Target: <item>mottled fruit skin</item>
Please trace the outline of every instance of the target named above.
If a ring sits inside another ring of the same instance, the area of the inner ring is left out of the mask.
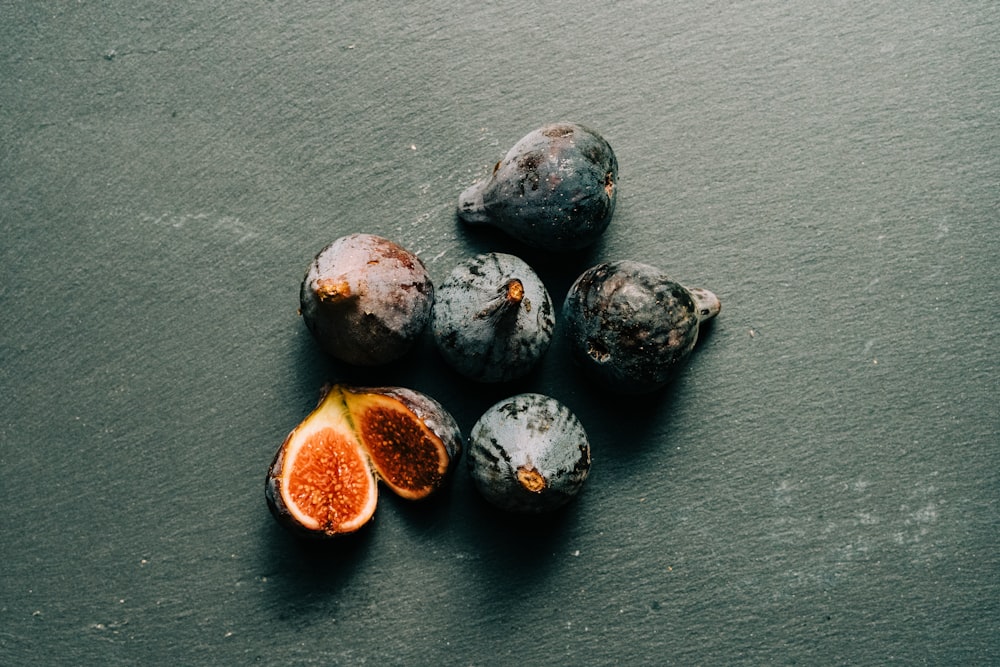
[[[576,358],[604,387],[618,392],[636,394],[651,392],[666,385],[677,367],[691,352],[698,338],[701,323],[717,315],[721,307],[717,296],[708,290],[686,288],[655,267],[632,261],[604,262],[585,271],[570,288],[564,303],[563,312],[571,347]]]
[[[540,279],[527,263],[513,255],[501,253],[485,253],[461,262],[437,289],[432,312],[432,331],[439,350],[446,361],[463,376],[482,382],[501,382],[523,377],[534,367],[550,346],[555,322],[553,305],[548,292]]]
[[[416,255],[387,239],[372,234],[352,234],[337,239],[319,252],[308,268],[300,288],[300,312],[306,325],[324,350],[335,358],[350,364],[368,366],[384,364],[400,358],[411,348],[428,323],[434,296],[434,287],[425,266]]]
[[[491,225],[532,246],[553,251],[575,250],[594,243],[609,226],[617,198],[618,163],[611,146],[595,131],[575,123],[561,122],[544,126],[530,133],[517,142],[494,168],[492,175],[468,188],[459,196],[458,217],[467,223]]]
[[[489,503],[504,510],[525,513],[540,513],[550,511],[565,505],[577,495],[588,476],[591,464],[590,445],[583,426],[569,409],[554,398],[534,393],[525,393],[500,401],[486,411],[473,427],[469,438],[468,463],[470,474],[478,490]]]
[[[317,406],[286,438],[273,459],[266,476],[265,497],[269,510],[279,523],[299,535],[310,537],[333,537],[356,532],[370,521],[376,509],[378,480],[403,499],[417,500],[430,496],[443,488],[461,454],[463,440],[457,423],[442,405],[426,394],[402,387],[377,387],[369,388],[335,385],[325,389]]]

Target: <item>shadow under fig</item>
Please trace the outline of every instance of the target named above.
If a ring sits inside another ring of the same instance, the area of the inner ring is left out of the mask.
[[[305,613],[312,607],[325,605],[330,596],[347,585],[369,553],[375,528],[372,521],[354,533],[328,538],[301,536],[280,525],[270,515],[261,520],[267,523],[260,528],[263,534],[261,543],[267,545],[267,552],[261,556],[267,570],[263,575],[273,584],[266,589],[273,595],[272,604],[293,613]]]

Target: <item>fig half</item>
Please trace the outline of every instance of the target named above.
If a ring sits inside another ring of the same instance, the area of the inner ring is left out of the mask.
[[[317,407],[289,434],[276,454],[267,473],[265,494],[268,506],[278,522],[300,533],[320,537],[351,533],[366,525],[373,516],[377,505],[377,481],[381,480],[397,495],[412,500],[424,499],[442,487],[461,452],[461,435],[455,420],[435,399],[414,390],[400,387],[363,388],[334,385],[325,391]]]

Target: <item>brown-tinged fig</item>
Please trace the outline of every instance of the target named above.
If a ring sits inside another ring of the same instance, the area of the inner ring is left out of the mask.
[[[434,399],[417,391],[400,387],[363,388],[334,385],[325,392],[316,408],[290,433],[276,454],[267,473],[265,496],[271,512],[280,523],[301,533],[314,536],[333,536],[357,531],[372,518],[377,505],[377,480],[382,480],[396,495],[417,501],[441,489],[461,451],[461,434],[453,417]]]
[[[371,234],[351,234],[335,240],[320,251],[310,265],[300,287],[300,312],[306,325],[324,350],[335,358],[351,364],[367,366],[384,364],[397,359],[409,351],[427,324],[434,295],[433,285],[424,264],[416,255],[390,240]]]

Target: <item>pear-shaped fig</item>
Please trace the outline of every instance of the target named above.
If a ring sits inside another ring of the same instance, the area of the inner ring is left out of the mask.
[[[697,341],[701,324],[719,313],[721,306],[716,294],[704,289],[689,289],[671,279],[656,267],[632,261],[615,261],[598,264],[579,276],[568,292],[563,309],[570,344],[576,359],[605,387],[614,391],[634,394],[651,392],[666,385],[677,367],[689,356]]]
[[[351,364],[368,366],[388,363],[404,355],[413,345],[427,324],[434,295],[433,285],[424,264],[416,255],[393,242],[373,234],[352,234],[337,239],[321,250],[309,266],[300,288],[300,312],[306,325],[326,352],[335,358]]]
[[[422,499],[441,489],[461,451],[461,435],[455,420],[435,399],[416,391],[399,387],[361,388],[336,385],[327,389],[316,408],[289,434],[275,456],[267,473],[265,495],[270,511],[280,523],[300,533],[312,536],[333,536],[357,531],[372,518],[377,504],[377,479],[399,496],[413,500]]]
[[[459,196],[458,217],[467,223],[491,225],[532,246],[553,251],[575,250],[594,243],[609,225],[616,204],[618,163],[611,146],[597,132],[576,123],[562,122],[544,126],[530,133],[517,142],[494,168],[491,176],[469,187]]]
[[[487,410],[474,425],[470,436],[468,462],[470,474],[478,490],[488,502],[501,509],[514,512],[539,513],[554,510],[568,503],[580,490],[589,473],[591,461],[589,440],[581,423],[567,407],[555,399],[541,394],[525,393],[500,401]]]
[[[551,299],[543,283],[527,263],[513,255],[501,253],[484,253],[461,262],[438,288],[432,311],[432,331],[441,354],[454,369],[466,377],[483,382],[500,382],[522,377],[530,371],[549,347],[554,327],[554,314]]]

